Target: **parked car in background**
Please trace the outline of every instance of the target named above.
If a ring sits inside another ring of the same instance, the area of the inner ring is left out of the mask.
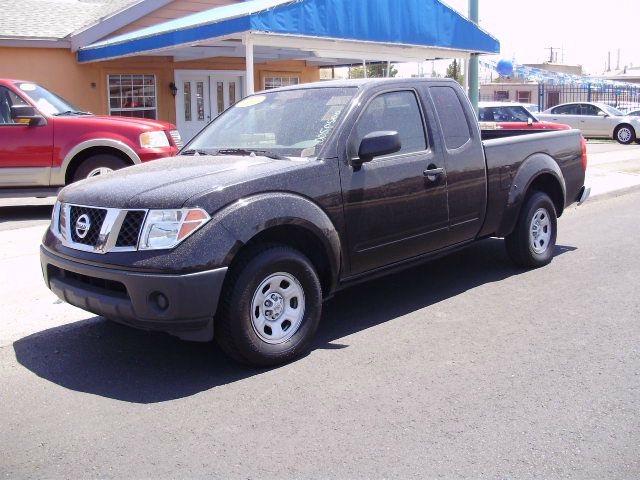
[[[525,107],[528,110],[533,113],[536,113],[540,111],[538,104],[532,103],[523,103],[519,105],[521,105]]]
[[[546,110],[537,116],[542,120],[565,123],[574,128],[580,129],[586,138],[601,138],[614,139],[623,144],[629,144],[640,139],[640,117],[626,115],[615,108],[602,103],[586,102],[577,102],[558,105]]]
[[[478,114],[479,124],[483,139],[489,139],[555,130],[562,130],[571,129],[569,125],[547,122],[542,122],[523,104],[499,102],[479,102]]]
[[[81,111],[70,103],[40,85],[28,81],[0,79],[0,197],[54,195],[60,187],[81,179],[106,173],[130,165],[175,155],[183,143],[175,126],[169,123],[144,119],[110,116],[97,116]]]

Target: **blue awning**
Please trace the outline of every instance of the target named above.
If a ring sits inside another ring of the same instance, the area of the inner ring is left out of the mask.
[[[499,42],[459,13],[437,0],[250,0],[208,10],[122,35],[81,48],[78,53],[78,62],[100,61],[127,56],[140,55],[193,45],[219,38],[226,38],[245,33],[357,42],[372,42],[389,46],[422,47],[451,51],[450,59],[460,52],[488,54],[499,54]]]

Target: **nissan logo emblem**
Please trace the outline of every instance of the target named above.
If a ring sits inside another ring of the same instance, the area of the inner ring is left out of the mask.
[[[91,227],[91,222],[87,214],[82,214],[77,220],[75,224],[75,233],[80,239],[84,239],[87,235]]]

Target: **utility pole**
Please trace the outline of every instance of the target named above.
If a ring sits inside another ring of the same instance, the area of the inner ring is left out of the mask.
[[[478,111],[479,89],[479,68],[478,55],[472,52],[469,62],[469,70],[468,74],[469,78],[469,97],[473,107],[476,112]],[[479,20],[479,0],[469,0],[469,20],[478,26]]]
[[[553,47],[548,47],[545,49],[550,50],[549,63],[557,63],[558,51],[559,49],[562,53],[562,64],[564,60],[564,50],[563,48]]]

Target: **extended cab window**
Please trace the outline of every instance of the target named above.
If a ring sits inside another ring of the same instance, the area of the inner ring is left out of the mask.
[[[13,120],[11,116],[11,106],[16,105],[27,105],[27,103],[21,98],[12,91],[7,88],[3,86],[0,86],[0,125],[11,125],[18,123]]]
[[[459,148],[466,144],[471,138],[471,134],[467,120],[459,98],[455,91],[452,87],[444,86],[432,87],[430,89],[443,132],[446,148],[452,150]]]
[[[427,144],[422,117],[415,93],[411,91],[398,91],[378,95],[369,103],[357,122],[349,142],[349,155],[353,158],[357,157],[359,146],[362,140],[367,134],[378,131],[397,131],[401,141],[401,150],[394,155],[417,152],[426,150]]]

